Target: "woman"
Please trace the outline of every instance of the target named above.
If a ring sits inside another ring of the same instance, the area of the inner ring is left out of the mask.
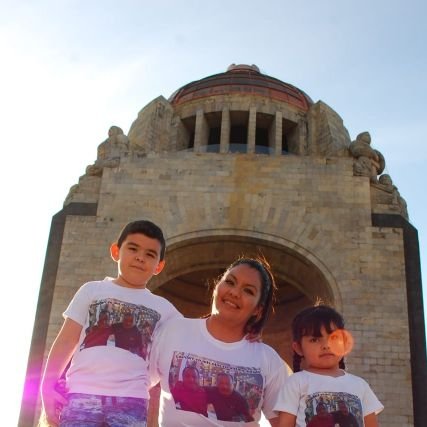
[[[161,390],[159,420],[159,425],[164,427],[187,426],[236,426],[240,425],[259,426],[261,411],[274,427],[278,420],[273,410],[278,392],[290,371],[285,363],[273,349],[265,344],[246,339],[249,337],[260,336],[271,311],[275,286],[274,279],[268,266],[262,260],[250,258],[240,258],[230,266],[216,284],[213,292],[211,312],[207,319],[176,319],[165,324],[154,340],[151,356],[151,374],[154,384],[160,379]],[[183,380],[183,373],[188,371],[187,367],[191,367],[199,374],[198,383],[203,388],[206,398],[206,411],[193,411],[183,408],[174,398],[172,392]]]

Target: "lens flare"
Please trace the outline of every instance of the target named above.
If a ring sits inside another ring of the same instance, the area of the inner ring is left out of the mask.
[[[343,329],[338,329],[331,333],[328,339],[329,346],[332,352],[336,355],[342,357],[347,355],[353,350],[354,340],[351,334],[347,330]]]

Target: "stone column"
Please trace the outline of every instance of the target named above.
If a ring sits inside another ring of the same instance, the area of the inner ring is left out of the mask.
[[[228,107],[224,107],[222,111],[221,125],[220,144],[220,153],[226,153],[229,151],[230,137],[230,112]]]
[[[298,122],[298,143],[299,151],[297,154],[303,155],[307,155],[308,153],[308,140],[307,129],[308,127],[307,122],[304,118],[300,118]]]
[[[270,154],[277,155],[282,155],[282,144],[283,122],[283,115],[281,111],[276,111],[275,117],[271,125],[269,133],[269,142]]]
[[[203,111],[202,109],[198,109],[196,115],[195,133],[194,144],[194,152],[201,152],[205,151],[208,144],[209,131],[209,127]]]
[[[255,149],[256,129],[256,114],[257,112],[256,107],[251,107],[249,111],[248,129],[247,146],[247,153],[255,153]]]

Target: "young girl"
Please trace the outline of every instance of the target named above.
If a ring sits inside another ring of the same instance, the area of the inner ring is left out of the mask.
[[[306,308],[295,317],[292,324],[294,359],[293,368],[295,373],[287,380],[279,395],[275,410],[280,412],[280,427],[378,427],[377,414],[384,408],[367,383],[361,378],[350,374],[345,371],[343,356],[351,351],[351,337],[344,329],[344,322],[342,316],[333,309],[324,305],[318,305],[313,307]]]

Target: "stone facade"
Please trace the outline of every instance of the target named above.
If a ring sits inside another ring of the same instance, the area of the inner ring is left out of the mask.
[[[147,218],[159,224],[165,232],[168,246],[166,270],[151,280],[150,289],[172,300],[186,316],[198,316],[208,311],[209,299],[205,279],[213,277],[239,255],[262,253],[270,262],[280,287],[276,312],[265,333],[265,341],[275,347],[291,366],[289,323],[298,310],[319,298],[334,305],[344,316],[348,328],[353,332],[356,345],[347,362],[348,370],[368,381],[387,409],[380,416],[380,423],[389,427],[419,427],[427,405],[420,394],[425,382],[425,352],[414,356],[414,349],[422,346],[423,322],[420,335],[412,333],[409,326],[414,321],[423,321],[418,298],[421,294],[421,281],[413,280],[415,293],[407,297],[408,284],[420,265],[416,258],[414,270],[408,270],[408,245],[417,250],[418,242],[406,239],[407,207],[390,180],[373,182],[372,176],[355,174],[354,164],[357,160],[350,151],[351,140],[338,114],[321,101],[314,103],[301,91],[301,98],[293,103],[280,94],[233,93],[232,87],[226,94],[222,86],[208,86],[201,95],[190,84],[169,100],[159,97],[143,108],[132,125],[117,162],[108,162],[103,148],[103,162],[95,163],[71,190],[65,202],[61,225],[51,225],[62,229],[62,239],[48,249],[40,296],[51,304],[48,314],[39,306],[36,323],[39,333],[33,340],[29,369],[37,382],[42,363],[62,323],[61,314],[78,287],[84,282],[116,274],[115,265],[109,258],[109,246],[125,223],[136,218]],[[35,402],[24,399],[20,425],[27,427],[36,419]],[[377,226],[372,219],[374,214],[401,218],[403,226]],[[243,67],[240,74],[257,73],[256,69]],[[81,210],[91,205],[91,212]]]

